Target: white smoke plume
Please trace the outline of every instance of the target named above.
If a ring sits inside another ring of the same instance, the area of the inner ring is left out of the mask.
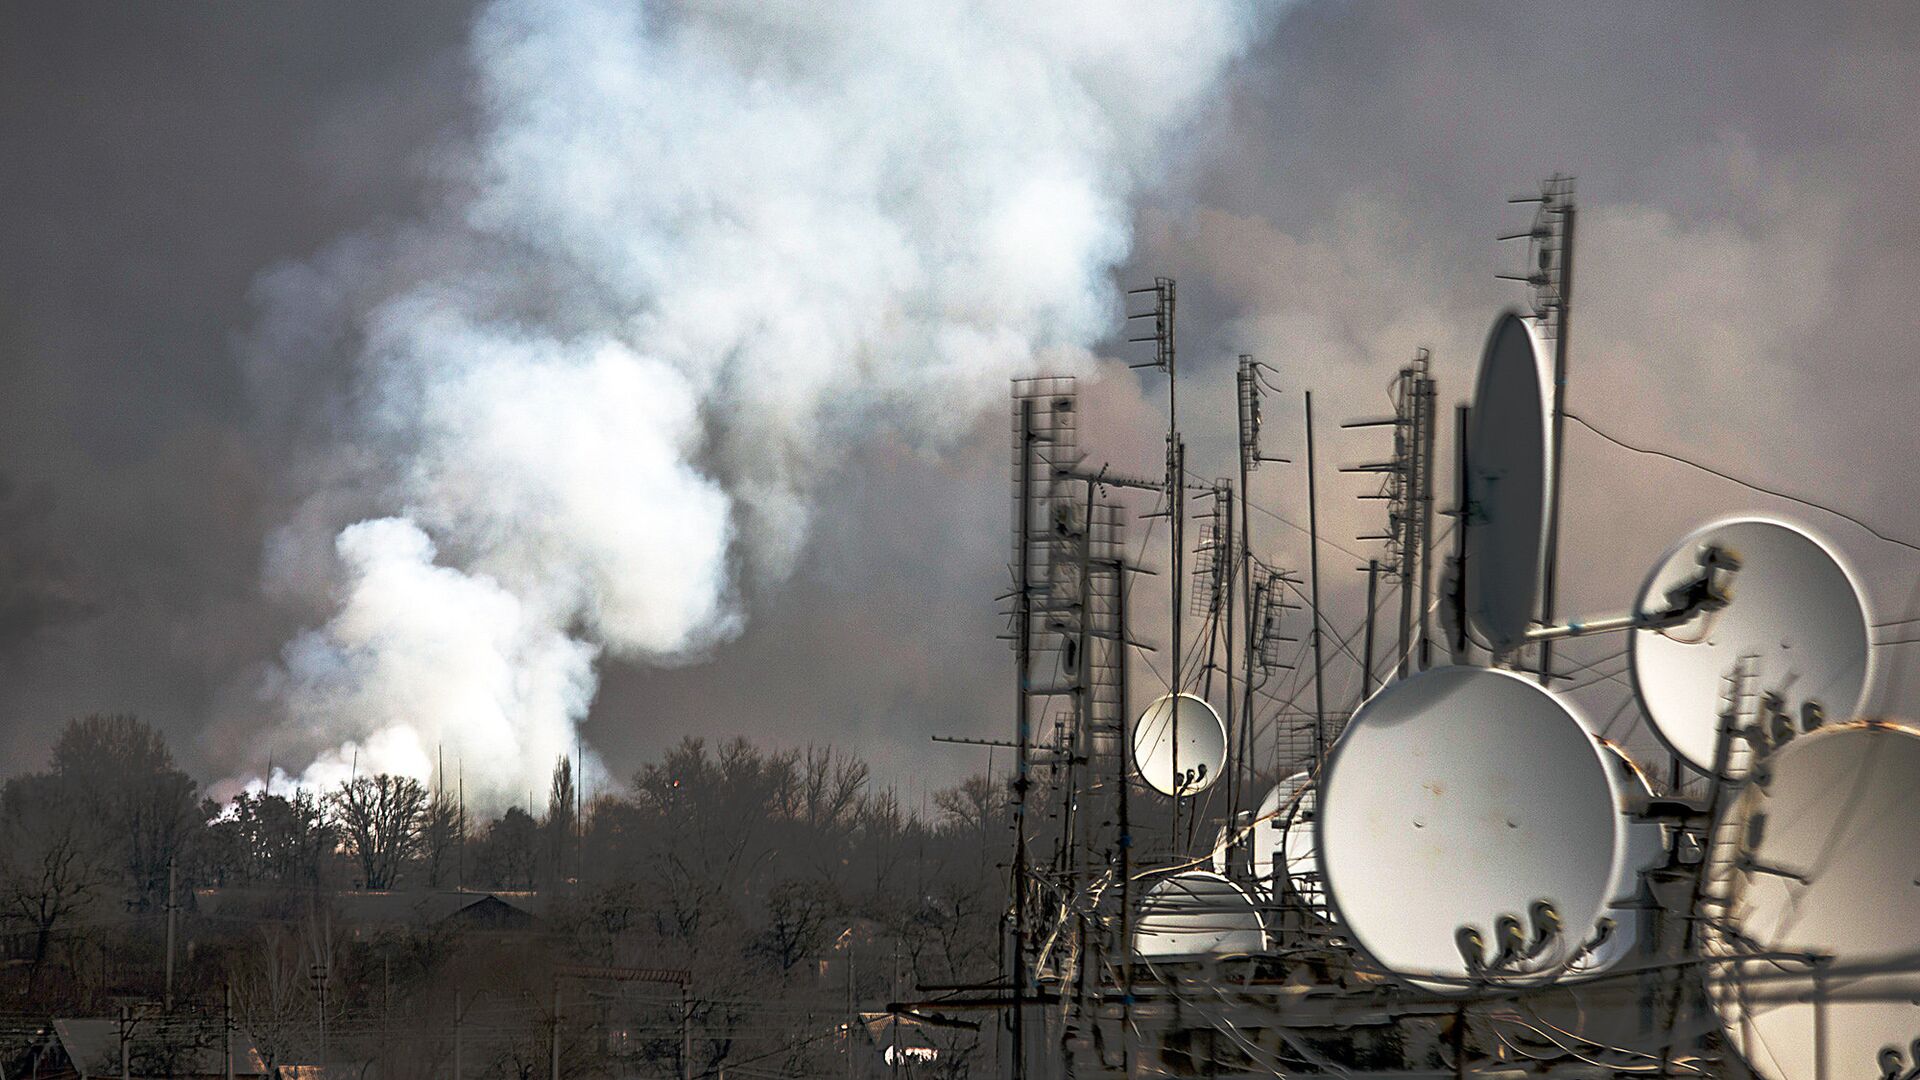
[[[352,375],[306,421],[328,433],[304,508],[272,544],[269,588],[330,606],[331,616],[287,645],[264,690],[281,719],[273,744],[305,755],[305,783],[334,783],[353,767],[427,777],[437,745],[462,761],[470,797],[497,806],[539,789],[591,703],[600,658],[684,663],[741,628],[738,575],[776,582],[789,573],[807,537],[809,490],[850,439],[880,423],[927,444],[961,432],[1040,356],[1074,358],[1114,324],[1113,268],[1129,249],[1130,198],[1155,176],[1167,136],[1200,107],[1256,27],[1242,0],[1063,4],[875,1],[651,4],[615,0],[500,0],[480,14],[471,43],[477,126],[458,142],[441,211],[407,227],[343,240],[317,259],[266,276],[254,361],[263,383],[310,387],[314,355],[350,354]]]

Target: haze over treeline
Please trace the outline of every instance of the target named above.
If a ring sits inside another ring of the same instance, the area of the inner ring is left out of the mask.
[[[548,1064],[556,1006],[568,1076],[678,1068],[681,1003],[676,986],[563,978],[565,967],[686,969],[692,978],[689,1037],[696,1075],[752,1061],[783,1075],[840,1070],[850,1003],[905,999],[922,983],[991,982],[999,968],[997,925],[1006,899],[1003,861],[1010,820],[1004,788],[979,777],[935,795],[926,814],[905,806],[857,757],[826,747],[775,749],[689,738],[616,789],[582,800],[568,759],[556,760],[548,789],[492,818],[463,817],[454,791],[388,775],[359,775],[330,789],[244,794],[226,805],[206,798],[154,729],[131,715],[98,715],[69,721],[43,768],[9,777],[0,796],[0,929],[9,963],[0,972],[0,1063],[30,1062],[46,1021],[57,1016],[111,1016],[130,995],[159,1005],[165,993],[169,884],[177,909],[172,1015],[153,1009],[138,1053],[160,1058],[204,1041],[225,1007],[271,1065],[327,1060],[413,1077],[448,1070],[458,1007],[466,1076],[524,1077]],[[965,1075],[978,1058],[970,1031],[939,1031],[944,1075]],[[491,890],[509,905],[449,912]],[[861,1053],[880,1053],[861,1026]]]

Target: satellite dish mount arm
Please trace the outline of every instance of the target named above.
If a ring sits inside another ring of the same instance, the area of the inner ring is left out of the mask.
[[[1574,620],[1563,624],[1530,627],[1526,633],[1526,642],[1540,642],[1640,629],[1662,629],[1686,624],[1699,615],[1716,612],[1726,607],[1732,598],[1732,582],[1741,565],[1740,557],[1728,548],[1710,544],[1701,549],[1698,558],[1700,568],[1697,573],[1667,591],[1665,607],[1652,611],[1639,611],[1591,619]]]

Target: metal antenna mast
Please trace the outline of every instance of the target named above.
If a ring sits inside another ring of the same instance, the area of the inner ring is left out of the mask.
[[[1153,319],[1153,332],[1128,338],[1133,342],[1152,342],[1155,347],[1154,360],[1133,367],[1154,367],[1166,374],[1168,381],[1168,414],[1166,484],[1170,561],[1170,657],[1169,692],[1177,695],[1182,690],[1182,566],[1184,507],[1184,446],[1179,437],[1177,405],[1177,369],[1175,327],[1176,285],[1172,278],[1156,277],[1153,287],[1129,290],[1128,296],[1151,294],[1155,299],[1152,311],[1127,313],[1127,320]],[[1179,733],[1178,708],[1170,709],[1173,776],[1181,776],[1178,759]],[[1172,824],[1173,844],[1176,854],[1183,850],[1179,822],[1180,794],[1173,795]]]
[[[1397,374],[1393,389],[1394,417],[1343,423],[1343,429],[1382,427],[1393,428],[1393,452],[1391,460],[1345,468],[1340,471],[1383,474],[1380,491],[1360,497],[1388,502],[1388,527],[1384,533],[1363,536],[1358,539],[1385,541],[1388,559],[1378,565],[1400,588],[1395,673],[1404,679],[1416,665],[1423,670],[1431,664],[1430,631],[1426,599],[1431,590],[1430,569],[1435,382],[1430,375],[1430,350],[1419,348],[1412,361]]]
[[[1024,1078],[1027,1064],[1026,1016],[1033,975],[1030,950],[1032,944],[1030,839],[1032,830],[1027,812],[1031,785],[1033,700],[1063,692],[1059,687],[1035,685],[1034,654],[1056,653],[1060,669],[1076,676],[1081,658],[1076,637],[1069,630],[1080,619],[1082,574],[1074,502],[1066,473],[1077,461],[1077,413],[1074,382],[1070,377],[1017,380],[1013,389],[1014,505],[1012,627],[1016,661],[1016,773],[1012,795],[1017,847],[1010,877],[1014,944],[1011,950],[1013,1077]]]
[[[1573,177],[1557,174],[1544,181],[1539,196],[1515,197],[1508,202],[1538,204],[1530,229],[1502,236],[1499,240],[1527,239],[1529,250],[1527,273],[1497,275],[1500,279],[1524,282],[1529,287],[1532,312],[1542,336],[1554,342],[1549,498],[1544,553],[1540,622],[1546,626],[1556,625],[1557,563],[1561,518],[1564,433],[1568,379],[1568,351],[1576,213]],[[1552,681],[1552,641],[1542,641],[1538,668],[1542,684]]]
[[[1260,365],[1250,354],[1239,355],[1236,376],[1238,454],[1240,495],[1238,576],[1243,603],[1244,637],[1243,673],[1238,756],[1240,771],[1238,793],[1244,793],[1251,781],[1254,714],[1254,673],[1263,635],[1257,628],[1257,601],[1251,541],[1250,473],[1264,461],[1289,463],[1287,458],[1262,456],[1260,445],[1263,391],[1259,374]],[[1231,583],[1226,596],[1231,607]],[[1238,811],[1237,800],[1229,808]]]

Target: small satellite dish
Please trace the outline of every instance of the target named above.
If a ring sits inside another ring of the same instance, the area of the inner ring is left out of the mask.
[[[1767,758],[1757,781],[1747,786],[1727,814],[1725,835],[1746,838],[1738,858],[1711,868],[1727,898],[1724,933],[1709,919],[1704,949],[1718,958],[1757,957],[1706,966],[1708,991],[1729,1040],[1758,1075],[1773,1080],[1817,1080],[1823,1058],[1829,1075],[1879,1075],[1877,1055],[1883,1047],[1906,1048],[1920,1031],[1920,886],[1920,798],[1920,732],[1882,723],[1852,722],[1796,739]],[[1816,982],[1805,963],[1781,960],[1782,954],[1826,958],[1824,976]]]
[[[1294,818],[1294,808],[1307,791],[1310,781],[1309,774],[1303,771],[1292,774],[1275,785],[1262,800],[1254,816],[1251,840],[1251,871],[1262,892],[1271,899],[1277,899],[1277,885],[1273,877],[1276,863],[1280,858],[1283,845],[1291,852],[1294,846],[1285,842],[1287,831]]]
[[[1255,902],[1238,886],[1220,874],[1196,870],[1163,878],[1147,892],[1135,923],[1134,953],[1145,960],[1250,954],[1266,950],[1265,930]]]
[[[1375,961],[1413,983],[1443,993],[1465,993],[1477,980],[1527,986],[1553,980],[1590,942],[1616,888],[1623,801],[1599,746],[1584,724],[1553,694],[1510,672],[1443,666],[1391,684],[1364,703],[1330,754],[1320,779],[1316,839],[1322,882],[1337,921]]]
[[[1552,386],[1543,350],[1529,321],[1511,310],[1497,318],[1485,346],[1474,397],[1468,443],[1465,608],[1470,624],[1499,652],[1522,642],[1535,613],[1544,567],[1550,478]]]
[[[1658,822],[1639,819],[1633,814],[1633,804],[1652,797],[1652,789],[1643,772],[1618,745],[1601,739],[1604,756],[1617,791],[1627,794],[1616,878],[1616,890],[1603,916],[1611,925],[1570,964],[1567,978],[1588,977],[1607,971],[1634,952],[1643,939],[1650,913],[1647,900],[1641,897],[1642,875],[1665,864],[1669,829]]]
[[[1205,790],[1217,780],[1224,770],[1227,732],[1219,716],[1205,700],[1190,694],[1160,696],[1145,710],[1135,725],[1132,742],[1135,767],[1145,781],[1162,794],[1188,796]]]
[[[1698,574],[1702,553],[1717,547],[1741,560],[1726,607],[1664,630],[1636,629],[1629,636],[1629,658],[1634,687],[1658,737],[1673,751],[1704,772],[1713,769],[1729,675],[1744,662],[1752,678],[1745,691],[1758,695],[1777,694],[1789,715],[1800,716],[1806,704],[1816,702],[1830,719],[1853,717],[1867,688],[1871,661],[1866,607],[1848,569],[1818,540],[1795,526],[1764,518],[1740,518],[1708,524],[1685,537],[1652,571],[1636,602],[1639,612],[1666,606],[1669,591]]]

